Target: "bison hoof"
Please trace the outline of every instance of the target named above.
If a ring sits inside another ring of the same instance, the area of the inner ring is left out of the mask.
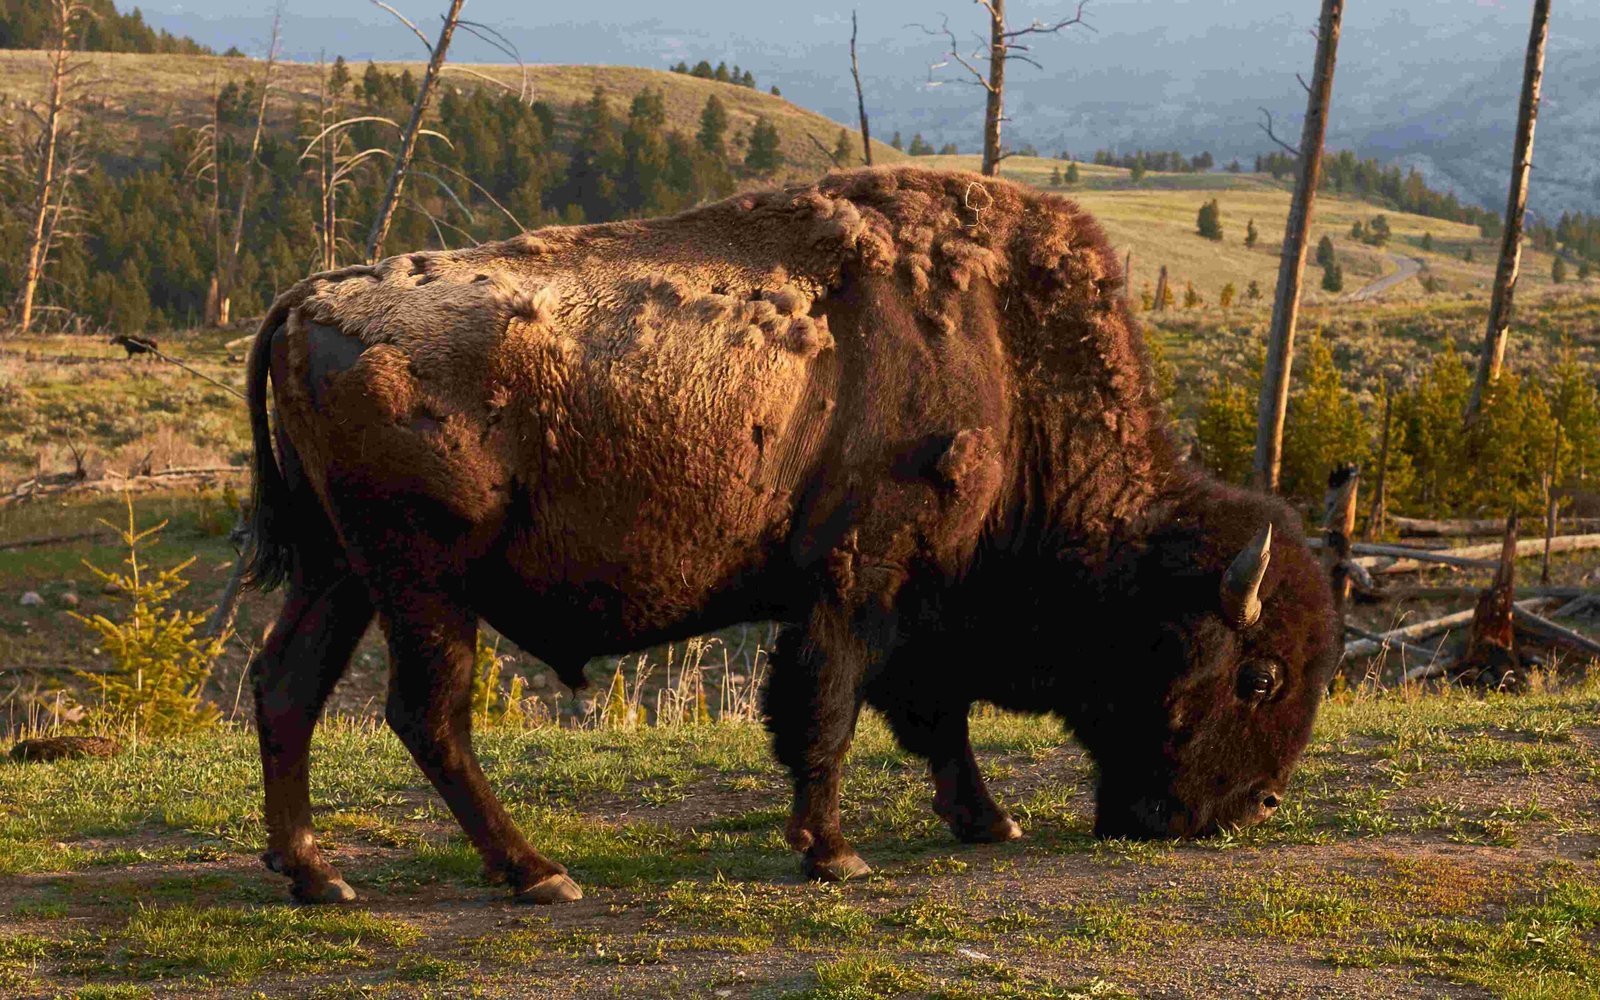
[[[1009,816],[1001,814],[986,822],[960,823],[952,822],[951,828],[955,836],[964,843],[972,844],[993,843],[1002,843],[1016,840],[1022,838],[1023,832],[1019,824]]]
[[[857,853],[849,852],[827,860],[820,860],[808,855],[803,859],[803,872],[807,880],[822,882],[841,882],[860,879],[871,874],[872,869]]]
[[[583,894],[579,886],[566,875],[558,873],[548,876],[515,895],[514,900],[519,903],[542,905],[576,901],[583,898]]]
[[[296,884],[292,891],[295,901],[305,904],[333,904],[354,902],[357,898],[357,893],[341,878],[336,877],[303,884]]]

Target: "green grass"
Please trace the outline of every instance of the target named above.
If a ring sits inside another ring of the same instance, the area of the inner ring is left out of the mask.
[[[344,995],[469,983],[490,994],[531,988],[543,976],[583,976],[596,993],[644,994],[656,975],[686,976],[684,989],[756,987],[764,994],[814,997],[1118,995],[1205,981],[1205,948],[1255,950],[1272,941],[1291,946],[1293,976],[1434,976],[1508,996],[1587,996],[1598,964],[1595,793],[1600,774],[1600,680],[1523,696],[1360,692],[1329,704],[1280,821],[1217,840],[1187,845],[1095,841],[1088,836],[1090,771],[1083,757],[1053,722],[989,712],[974,718],[975,741],[1003,801],[1020,804],[1028,837],[1015,844],[961,849],[932,818],[925,778],[873,716],[865,719],[846,780],[846,829],[880,876],[838,888],[801,885],[780,834],[786,793],[759,726],[738,723],[622,731],[498,728],[478,736],[487,771],[525,831],[582,882],[592,902],[548,911],[507,910],[457,829],[391,735],[367,724],[335,721],[320,728],[313,756],[313,794],[323,846],[364,898],[356,907],[327,910],[284,907],[285,883],[256,865],[261,837],[254,739],[230,727],[101,759],[0,769],[0,980],[23,994],[205,983],[246,990],[312,972]],[[641,793],[666,782],[684,793],[652,801]]]

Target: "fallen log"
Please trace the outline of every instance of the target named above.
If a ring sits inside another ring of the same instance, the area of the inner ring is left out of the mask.
[[[249,471],[246,466],[197,466],[161,470],[143,474],[126,476],[113,473],[96,480],[64,479],[42,482],[36,478],[19,484],[8,494],[0,496],[0,505],[23,502],[32,499],[74,492],[141,491],[173,485],[189,480],[208,481],[224,476],[243,475]]]
[[[1404,517],[1389,515],[1389,521],[1403,537],[1486,537],[1500,534],[1503,529],[1503,522],[1495,519],[1436,520]],[[1600,531],[1600,518],[1568,518],[1562,523],[1570,530],[1581,532],[1591,532]]]
[[[1553,622],[1519,606],[1513,606],[1513,615],[1515,622],[1526,630],[1545,639],[1559,641],[1583,650],[1594,656],[1600,656],[1600,643],[1582,634]]]
[[[1474,608],[1377,634],[1377,639],[1361,639],[1345,644],[1345,658],[1371,655],[1379,651],[1381,642],[1419,640],[1470,623],[1474,615]],[[1538,597],[1518,602],[1515,606],[1531,611],[1542,607],[1551,602],[1549,598]]]
[[[1444,550],[1420,550],[1404,546],[1364,544],[1353,546],[1356,556],[1353,560],[1375,574],[1387,575],[1430,570],[1445,565],[1471,569],[1493,569],[1499,567],[1498,558],[1502,545],[1498,542]],[[1549,552],[1562,553],[1600,549],[1600,532],[1590,534],[1556,536],[1549,541]],[[1515,556],[1519,558],[1542,554],[1546,543],[1542,538],[1520,540],[1516,543]]]
[[[1365,595],[1373,600],[1385,602],[1396,602],[1413,600],[1450,601],[1476,596],[1483,588],[1463,585],[1440,585],[1403,587],[1385,590],[1375,590]],[[1551,586],[1536,585],[1518,587],[1515,591],[1518,600],[1539,597],[1569,601],[1593,595],[1600,595],[1600,591],[1579,586]]]
[[[1387,649],[1394,649],[1404,654],[1432,661],[1437,657],[1437,651],[1410,643],[1398,638],[1386,638],[1384,634],[1375,632],[1347,623],[1345,627],[1346,631],[1362,639],[1379,644],[1376,652],[1381,652]]]
[[[11,551],[109,537],[111,533],[105,529],[37,537],[0,543],[0,551]]]

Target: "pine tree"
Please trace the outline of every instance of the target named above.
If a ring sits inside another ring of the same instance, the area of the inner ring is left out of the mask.
[[[1252,217],[1247,223],[1247,228],[1244,243],[1247,248],[1252,248],[1259,242],[1259,232]]]
[[[895,131],[890,142],[891,147],[897,150],[903,151],[903,146],[900,131]]]
[[[329,92],[335,98],[341,97],[345,89],[350,83],[352,78],[344,57],[342,55],[337,56],[329,74],[327,84]]]
[[[1420,243],[1420,248],[1425,251],[1432,251],[1434,248],[1434,242],[1431,232],[1425,232]]]
[[[712,94],[708,97],[701,114],[699,128],[696,138],[701,148],[721,159],[726,157],[726,136],[729,120],[726,108],[716,95]]]
[[[1325,266],[1321,285],[1323,290],[1332,293],[1342,292],[1343,284],[1342,267],[1335,261]]]
[[[1069,162],[1065,177],[1066,183],[1070,185],[1079,183],[1080,179],[1080,171],[1077,162]]]
[[[1580,261],[1577,272],[1577,277],[1580,282],[1587,282],[1593,277],[1594,266],[1591,261],[1586,258]]]
[[[1318,499],[1322,495],[1329,471],[1348,462],[1366,466],[1373,435],[1353,395],[1344,386],[1326,339],[1315,333],[1308,337],[1295,364],[1298,387],[1289,400],[1284,437],[1281,484],[1284,494]]]
[[[1062,174],[1058,165],[1052,169],[1050,181],[1051,187],[1058,187],[1062,186],[1063,180]]]
[[[1136,184],[1142,181],[1146,173],[1146,165],[1143,153],[1141,151],[1136,157],[1130,169],[1130,178],[1132,182]]]
[[[1565,282],[1567,277],[1567,266],[1563,258],[1559,256],[1555,256],[1552,263],[1551,276],[1552,283],[1557,284],[1561,284]]]
[[[923,139],[920,133],[914,134],[907,152],[913,156],[922,156],[931,155],[934,151],[933,147]]]
[[[779,136],[775,126],[766,116],[759,117],[752,129],[744,163],[747,168],[759,175],[770,175],[778,170],[784,162],[783,155],[779,147]]]
[[[1318,243],[1315,258],[1317,264],[1325,268],[1336,263],[1335,249],[1331,239],[1328,235],[1324,235]]]
[[[1225,309],[1229,308],[1233,305],[1237,292],[1236,287],[1231,281],[1223,286],[1220,292],[1218,301],[1220,306]]]
[[[1250,473],[1253,457],[1256,419],[1255,390],[1234,379],[1218,379],[1213,384],[1201,406],[1196,422],[1196,441],[1199,460],[1211,472],[1227,482],[1243,485]]]
[[[841,128],[837,135],[836,142],[831,157],[835,164],[842,167],[850,164],[854,156],[854,146],[846,129]]]
[[[1195,289],[1192,282],[1186,282],[1183,303],[1184,308],[1196,308],[1203,304],[1203,299]]]
[[[1246,297],[1248,301],[1259,301],[1262,297],[1262,291],[1258,280],[1251,280],[1247,288]]]
[[[1224,235],[1221,220],[1219,203],[1217,199],[1212,199],[1202,205],[1198,212],[1197,225],[1197,231],[1202,237],[1215,241],[1221,241]]]

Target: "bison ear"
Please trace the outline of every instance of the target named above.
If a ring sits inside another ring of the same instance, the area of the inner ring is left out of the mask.
[[[1223,616],[1236,628],[1244,628],[1253,625],[1259,618],[1262,608],[1259,593],[1271,556],[1272,527],[1270,522],[1233,561],[1223,576],[1220,593]]]

